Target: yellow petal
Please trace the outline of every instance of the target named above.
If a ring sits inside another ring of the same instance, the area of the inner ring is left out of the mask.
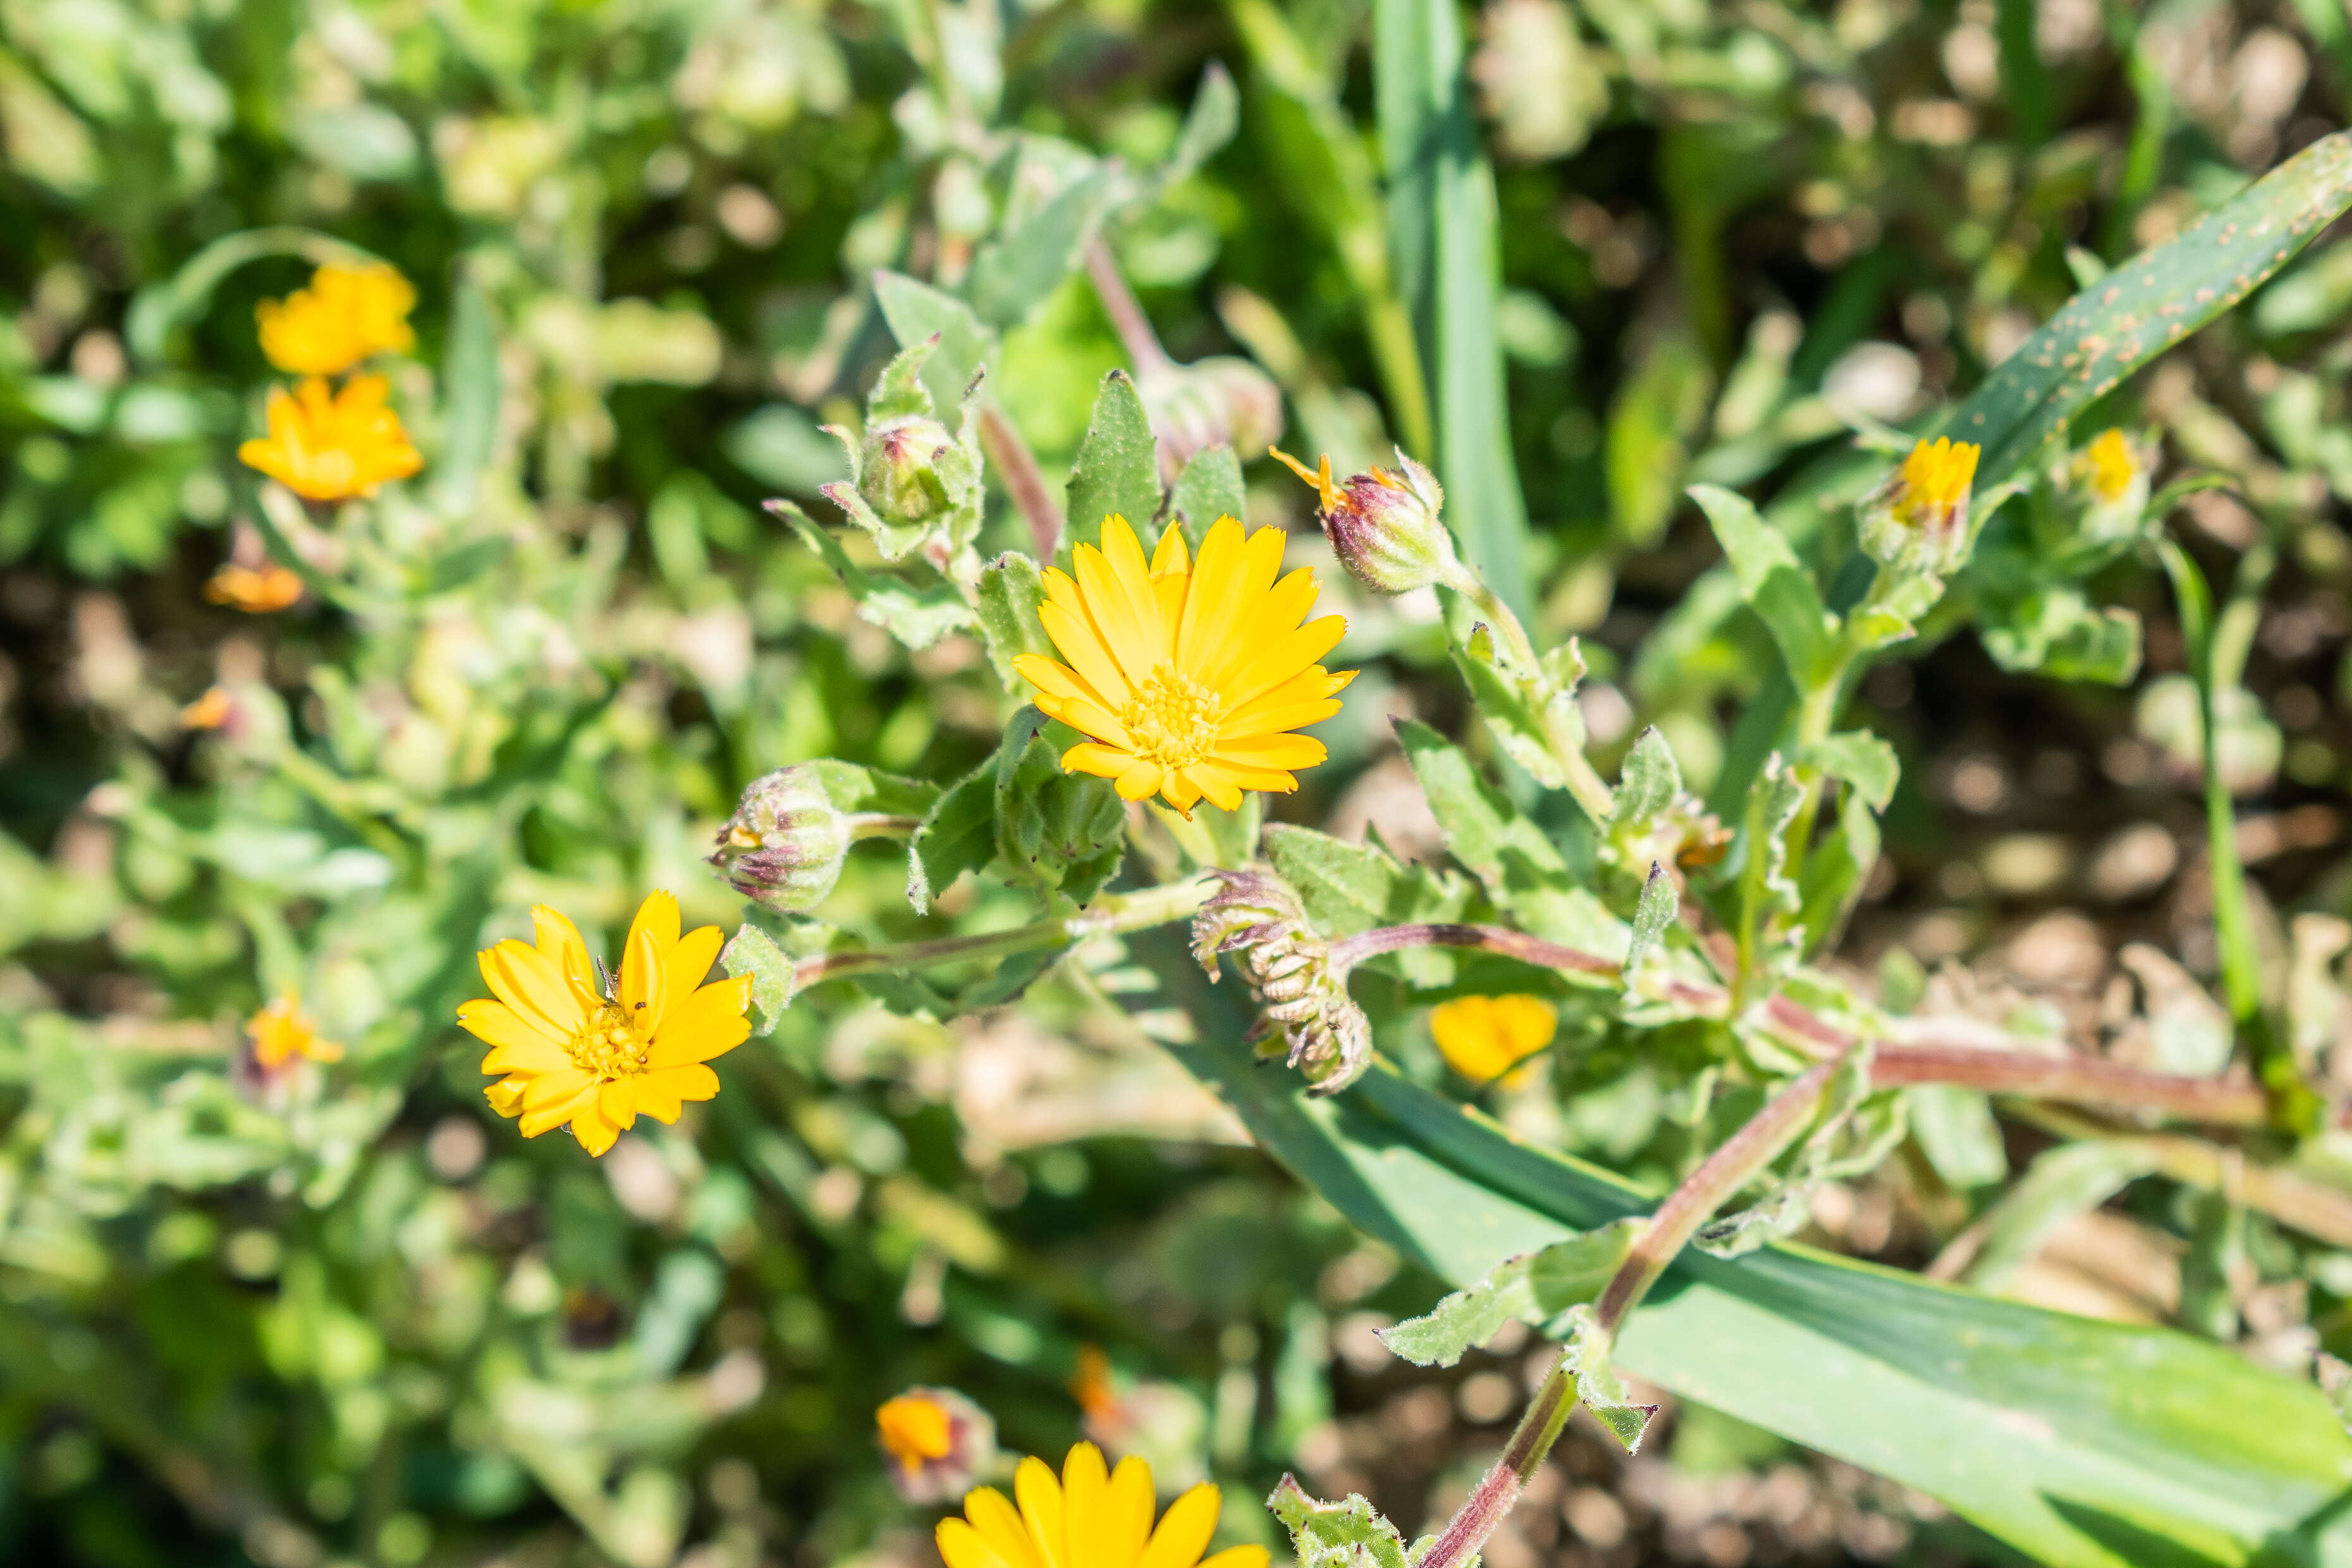
[[[1136,1563],[1150,1536],[1156,1498],[1150,1466],[1139,1457],[1131,1455],[1121,1459],[1110,1478],[1105,1502],[1104,1521],[1101,1531],[1102,1562],[1108,1568],[1129,1568]]]
[[[725,942],[724,932],[716,925],[700,928],[686,934],[667,954],[665,965],[665,1004],[659,1017],[653,1020],[649,1035],[702,985]]]
[[[1066,1456],[1062,1474],[1066,1541],[1066,1562],[1073,1568],[1126,1568],[1108,1553],[1106,1541],[1108,1478],[1104,1456],[1093,1443],[1082,1442],[1073,1446]]]
[[[702,988],[672,1008],[651,1044],[648,1059],[654,1068],[676,1067],[706,1061],[735,1047],[748,1038],[751,1026],[745,1013],[750,993],[749,975],[726,980]]]
[[[641,1076],[637,1081],[648,1088],[657,1089],[665,1099],[673,1098],[685,1101],[705,1101],[715,1098],[719,1091],[720,1082],[714,1071],[706,1065],[696,1063],[654,1069]]]
[[[1150,634],[1157,630],[1158,605],[1146,579],[1140,582],[1139,593],[1132,598],[1102,552],[1082,545],[1074,550],[1074,566],[1083,595],[1089,621],[1103,646],[1111,653],[1128,684],[1141,683],[1162,657],[1159,640]],[[1134,600],[1140,598],[1148,607],[1151,621],[1149,627],[1140,618]],[[1092,672],[1080,666],[1081,672],[1092,679]]]
[[[593,1007],[598,999],[594,971],[586,945],[575,925],[562,913],[544,904],[534,906],[531,911],[537,949],[557,967],[584,1007]]]
[[[634,1126],[636,1111],[636,1097],[633,1079],[615,1079],[601,1084],[598,1098],[598,1109],[603,1119],[623,1131]]]
[[[537,1110],[554,1103],[569,1100],[585,1090],[593,1089],[596,1082],[595,1076],[577,1068],[568,1066],[559,1071],[537,1075],[526,1089],[524,1103],[529,1110]]]
[[[526,1049],[541,1046],[551,1047],[561,1056],[568,1040],[554,1036],[535,1015],[519,1012],[504,1002],[478,997],[461,1005],[457,1015],[461,1026],[491,1047],[510,1047]]]
[[[1203,1482],[1189,1489],[1171,1504],[1155,1530],[1136,1568],[1195,1568],[1214,1531],[1219,1515],[1220,1491],[1214,1485]]]
[[[572,1129],[578,1142],[591,1156],[600,1156],[608,1151],[618,1138],[619,1127],[601,1112],[598,1105],[593,1101],[581,1109],[572,1121]]]
[[[1082,614],[1051,602],[1039,606],[1040,620],[1056,648],[1076,674],[1106,700],[1108,706],[1122,707],[1131,700],[1131,685],[1090,621]]]
[[[576,1114],[593,1111],[595,1100],[595,1087],[592,1081],[582,1085],[570,1096],[539,1107],[528,1105],[529,1090],[525,1091],[525,1103],[519,1125],[521,1136],[533,1138],[573,1120]]]
[[[1083,742],[1067,749],[1060,759],[1060,764],[1066,773],[1081,773],[1116,780],[1136,764],[1137,759],[1132,751],[1108,745]]]
[[[1320,764],[1328,757],[1324,743],[1311,737],[1294,733],[1284,733],[1245,737],[1229,741],[1221,740],[1214,750],[1214,761],[1238,763],[1244,766],[1290,771]]]
[[[964,1505],[966,1518],[981,1540],[1013,1568],[1041,1568],[1045,1561],[1023,1515],[998,1489],[982,1487],[967,1495]]]
[[[1065,1550],[1063,1492],[1059,1482],[1049,1467],[1034,1456],[1023,1458],[1015,1472],[1014,1491],[1028,1534],[1048,1568],[1091,1568],[1072,1559]]]
[[[1003,1555],[963,1519],[951,1517],[940,1520],[935,1528],[935,1539],[941,1557],[948,1568],[1027,1568]]]
[[[1115,788],[1121,798],[1131,801],[1145,799],[1159,790],[1165,773],[1162,765],[1139,757],[1115,781]]]
[[[567,1040],[584,1027],[586,1015],[552,965],[531,948],[509,938],[479,954],[479,961],[484,978],[496,996],[547,1033]]]
[[[1150,572],[1154,580],[1170,574],[1188,574],[1190,563],[1186,542],[1181,526],[1171,520],[1165,528],[1150,563]]]
[[[644,899],[633,921],[628,940],[624,946],[625,958],[640,931],[652,938],[656,952],[666,958],[680,939],[680,918],[677,898],[667,890],[656,889]]]
[[[1308,667],[1316,664],[1341,640],[1347,629],[1344,616],[1328,616],[1269,639],[1230,677],[1218,683],[1230,709],[1238,709],[1285,684]]]
[[[1222,810],[1234,811],[1241,806],[1242,790],[1231,771],[1213,762],[1195,763],[1181,771],[1192,786]]]
[[[1199,1568],[1269,1568],[1270,1555],[1265,1546],[1246,1544],[1227,1548],[1210,1556],[1202,1563]]]

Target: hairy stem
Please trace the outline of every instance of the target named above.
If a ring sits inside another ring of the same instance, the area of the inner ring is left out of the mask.
[[[1094,290],[1139,377],[1175,368],[1141,307],[1121,273],[1108,242],[1098,235],[1086,247],[1085,265]]]
[[[1513,1506],[1560,1434],[1576,1404],[1564,1352],[1528,1406],[1501,1455],[1417,1564],[1417,1568],[1458,1568],[1475,1557]]]
[[[853,840],[878,837],[905,838],[921,826],[921,818],[908,816],[875,813],[852,813],[844,815],[844,823]]]
[[[1680,1184],[1653,1215],[1596,1303],[1593,1320],[1602,1331],[1613,1335],[1671,1261],[1710,1216],[1791,1144],[1812,1121],[1837,1074],[1852,1053],[1848,1052],[1817,1063],[1782,1089]]]
[[[1501,642],[1520,679],[1549,694],[1548,679],[1531,639],[1519,617],[1477,573],[1460,562],[1454,562],[1444,584],[1468,597]],[[1579,731],[1556,721],[1551,701],[1539,702],[1549,745],[1564,775],[1565,787],[1597,825],[1606,821],[1613,807],[1613,793],[1585,755]]]
[[[1106,897],[1076,914],[993,932],[936,939],[871,949],[816,954],[798,960],[793,968],[793,993],[824,981],[893,970],[908,970],[1074,945],[1094,936],[1131,931],[1189,918],[1207,898],[1213,885],[1204,877],[1182,882]]]
[[[2012,1098],[2123,1110],[2153,1110],[2179,1120],[2227,1126],[2260,1126],[2268,1119],[2267,1100],[2261,1086],[2245,1080],[2151,1072],[2083,1053],[2048,1055],[2044,1047],[1964,1019],[1892,1019],[1888,1037],[1876,1045],[1871,1067],[1874,1088],[1947,1082]],[[1372,929],[1332,942],[1331,962],[1342,973],[1378,954],[1423,946],[1474,948],[1580,976],[1613,982],[1622,974],[1620,963],[1597,954],[1499,927],[1459,923],[1414,923]],[[1814,1053],[1843,1053],[1859,1037],[1783,995],[1766,1003],[1761,1020],[1776,1036]],[[1672,978],[1667,995],[1696,1011],[1720,1016],[1728,1008],[1728,994],[1719,986]]]
[[[1065,522],[1034,453],[1003,410],[992,400],[984,400],[979,415],[978,435],[984,452],[1028,525],[1041,563],[1053,562]]]

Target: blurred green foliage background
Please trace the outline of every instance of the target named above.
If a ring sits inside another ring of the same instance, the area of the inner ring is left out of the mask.
[[[1366,6],[1349,0],[4,0],[0,23],[0,1556],[90,1564],[924,1563],[929,1518],[887,1489],[870,1412],[910,1383],[955,1384],[993,1413],[1009,1450],[1056,1454],[1092,1419],[1154,1455],[1163,1480],[1221,1479],[1234,1539],[1273,1539],[1255,1500],[1284,1468],[1368,1489],[1402,1523],[1459,1489],[1514,1406],[1515,1346],[1444,1376],[1403,1373],[1368,1335],[1437,1290],[1245,1149],[1232,1117],[1150,1043],[1172,938],[1042,981],[1024,1014],[935,1024],[831,985],[720,1064],[726,1092],[674,1130],[641,1128],[601,1163],[489,1116],[455,1005],[477,992],[472,953],[547,900],[611,942],[646,888],[674,889],[693,925],[740,915],[699,857],[746,781],[822,754],[950,779],[993,751],[1007,712],[970,637],[907,654],[758,503],[845,477],[834,440],[894,344],[871,292],[877,267],[953,284],[999,269],[991,390],[1058,485],[1122,338],[1068,256],[1008,244],[1046,193],[1099,175],[1114,254],[1173,357],[1244,356],[1284,388],[1286,445],[1353,469],[1433,432],[1386,235]],[[1605,764],[1654,721],[1703,792],[1772,661],[1682,486],[1788,484],[1785,530],[1807,542],[1882,466],[1843,437],[1967,390],[2097,268],[2167,235],[2343,118],[2352,30],[2327,2],[1494,0],[1461,13],[1500,213],[1501,480],[1456,497],[1549,633],[1587,635],[1586,719]],[[1987,578],[1956,596],[1958,639],[1867,690],[1906,768],[1857,948],[1988,956],[1996,983],[2034,987],[2053,930],[2095,950],[2150,936],[2210,969],[2202,894],[2178,867],[2197,826],[2175,632],[2158,581],[2126,562],[2094,596],[2147,611],[2148,679],[2132,692],[2021,679],[2082,616]],[[2343,711],[2352,445],[2342,418],[2352,251],[2323,247],[2242,316],[2168,361],[2117,405],[2254,499],[2200,511],[2200,550],[2259,557],[2225,742],[2272,829],[2271,900],[2339,908]],[[1581,1438],[1491,1562],[2002,1561],[1929,1503],[1695,1407],[1635,1466]],[[428,468],[358,534],[276,518],[233,457],[269,384],[252,312],[306,279],[325,235],[387,258],[417,284],[419,349],[394,385]],[[1286,819],[1412,836],[1388,716],[1463,727],[1437,626],[1324,572],[1365,673]],[[1544,1136],[1621,1169],[1665,1176],[1688,1151],[1640,1066],[1598,1049],[1545,1089]],[[238,1055],[242,1019],[289,987],[350,1053],[343,1064],[266,1082]],[[318,574],[301,605],[264,617],[206,603],[204,583],[272,526]],[[827,918],[913,935],[897,857],[858,849]],[[2343,1269],[2265,1319],[2229,1304],[2229,1333],[2340,1331]],[[1181,137],[1218,61],[1239,85],[1237,132],[1200,163]],[[1247,465],[1252,516],[1312,532],[1306,490],[1265,461]],[[1948,1221],[1904,1208],[1848,1249],[1920,1263]],[[2305,1268],[2258,1225],[2231,1255],[2270,1284]],[[966,929],[1025,918],[1009,889],[947,901]],[[1070,1384],[1086,1345],[1107,1352],[1115,1392],[1084,1411]],[[1135,995],[1142,1033],[1102,1030],[1095,986]],[[193,731],[181,710],[218,686],[226,718]],[[1000,496],[988,541],[1024,537]]]

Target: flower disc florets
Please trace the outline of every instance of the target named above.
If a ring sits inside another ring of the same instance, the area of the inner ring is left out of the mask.
[[[2127,538],[2139,531],[2146,512],[2158,456],[2153,445],[2135,443],[2120,429],[2109,428],[2063,462],[2056,475],[2062,507],[2074,516],[2075,533],[2083,539],[2103,541]]]
[[[1919,440],[1901,465],[1863,500],[1859,508],[1862,542],[1870,553],[1886,563],[1945,576],[1964,562],[1969,547],[1969,496],[1981,448],[1940,437],[1933,442]]]
[[[1379,594],[1398,595],[1438,584],[1453,584],[1464,574],[1450,534],[1442,520],[1444,491],[1431,470],[1397,450],[1398,470],[1377,468],[1335,485],[1328,454],[1313,472],[1286,454],[1272,449],[1270,454],[1318,489],[1318,520],[1342,564],[1357,579]]]
[[[1313,929],[1296,894],[1282,879],[1265,870],[1214,870],[1223,885],[1194,916],[1192,951],[1213,982],[1217,977],[1216,955],[1232,952],[1262,1013],[1253,1035],[1262,1059],[1280,1057],[1305,1074],[1312,1094],[1331,1095],[1356,1079],[1369,1064],[1371,1049],[1369,1021],[1346,991],[1346,971],[1333,964],[1329,943]]]
[[[740,893],[781,912],[796,913],[810,910],[829,895],[837,882],[852,835],[847,820],[831,801],[814,770],[793,765],[763,775],[746,789],[736,813],[719,831],[709,862]]]

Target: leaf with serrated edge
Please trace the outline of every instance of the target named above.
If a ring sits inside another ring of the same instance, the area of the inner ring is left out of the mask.
[[[1637,826],[1669,807],[1682,791],[1682,779],[1677,763],[1663,733],[1654,724],[1643,730],[1622,765],[1612,825]]]
[[[1300,897],[1317,929],[1328,935],[1352,935],[1378,926],[1461,920],[1470,894],[1461,878],[1400,862],[1381,848],[1349,843],[1311,828],[1272,823],[1263,832],[1267,858]]]
[[[1629,1454],[1637,1453],[1648,1427],[1660,1406],[1633,1403],[1613,1367],[1614,1339],[1595,1324],[1591,1305],[1571,1306],[1564,1315],[1563,1352],[1568,1371],[1574,1380],[1578,1398],[1591,1414],[1611,1430]]]
[[[1901,766],[1893,747],[1882,738],[1867,731],[1851,731],[1832,734],[1806,748],[1801,761],[1849,785],[1874,811],[1884,811],[1891,801]]]
[[[1943,434],[1983,447],[1974,483],[1979,496],[2014,476],[2051,440],[2063,437],[2074,416],[2116,386],[2125,376],[2242,300],[2352,204],[2352,132],[2339,132],[2322,138],[2171,239],[2126,261],[2078,294],[1999,365],[1943,427]]]
[[[1565,1329],[1563,1314],[1573,1306],[1593,1300],[1617,1271],[1646,1222],[1628,1217],[1536,1251],[1507,1258],[1482,1279],[1441,1300],[1428,1313],[1376,1332],[1391,1352],[1416,1365],[1453,1367],[1466,1350],[1486,1343],[1507,1321],[1517,1320],[1549,1332]]]
[[[917,913],[927,913],[930,903],[966,870],[979,872],[992,859],[996,850],[995,760],[991,757],[945,794],[909,840],[908,897]]]
[[[774,499],[766,504],[772,514],[782,517],[839,577],[856,606],[860,617],[884,628],[906,646],[917,650],[928,647],[947,634],[973,625],[973,613],[945,582],[919,585],[887,574],[869,574],[851,560],[837,542],[791,501]]]
[[[1160,499],[1155,443],[1139,395],[1125,371],[1112,371],[1104,377],[1086,434],[1078,448],[1068,482],[1067,509],[1072,542],[1098,543],[1101,523],[1107,515],[1122,515],[1139,534],[1145,533],[1160,509]]]
[[[1292,1477],[1286,1475],[1266,1500],[1267,1508],[1292,1535],[1298,1568],[1408,1568],[1405,1546],[1400,1532],[1360,1495],[1351,1493],[1343,1502],[1327,1503],[1309,1498]]]
[[[755,1034],[772,1034],[794,992],[794,964],[766,932],[746,922],[727,943],[719,954],[720,964],[730,977],[751,976],[751,1004],[755,1010]]]
[[[936,404],[921,379],[922,369],[942,342],[940,334],[935,333],[903,349],[886,366],[868,398],[866,413],[868,426],[879,421],[913,416],[934,416],[941,405]]]

